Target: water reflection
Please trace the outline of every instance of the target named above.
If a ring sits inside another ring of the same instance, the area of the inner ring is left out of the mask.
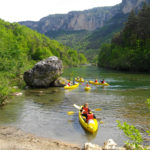
[[[24,103],[22,100],[23,99],[25,98],[23,97],[14,97],[13,99],[12,97],[12,102],[8,104],[4,105],[6,106],[0,107],[0,124],[10,124],[16,122],[17,122],[17,121],[20,116],[21,110],[23,109]],[[21,102],[20,100],[21,99]]]
[[[31,100],[36,104],[42,105],[40,106],[42,107],[54,107],[56,105],[60,105],[64,98],[64,93],[62,89],[60,88],[49,88],[47,89],[34,89],[26,90],[25,93],[26,98],[30,100],[31,102]]]

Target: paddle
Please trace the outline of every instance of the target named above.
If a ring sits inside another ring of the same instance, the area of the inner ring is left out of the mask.
[[[72,105],[79,110],[81,109],[81,107],[75,104]],[[99,108],[97,108],[93,110],[91,111],[101,111],[103,109]]]
[[[98,120],[100,124],[101,124],[105,123],[100,119],[102,118],[96,118],[97,120],[97,122]]]
[[[73,104],[74,107],[79,110],[81,109],[81,107],[75,104]],[[75,113],[72,111],[67,112],[68,115],[73,115]]]
[[[81,107],[75,104],[73,104],[74,107],[79,110],[81,109]]]
[[[79,110],[81,109],[81,107],[75,104],[73,104],[74,107]],[[72,111],[68,111],[67,113],[68,115],[72,115],[76,112]],[[99,108],[97,108],[93,110],[91,111],[101,111],[103,109]]]
[[[81,109],[81,107],[75,104],[73,104],[74,107],[79,110]],[[100,119],[102,118],[97,118],[98,121],[99,119],[99,123],[101,124],[105,123]],[[99,108],[95,108],[97,109],[93,109],[96,111],[101,111],[103,109]],[[93,111],[94,110],[92,110],[92,111]]]
[[[101,111],[103,109],[99,108],[95,108],[97,109],[94,109],[94,111]]]
[[[73,115],[75,113],[72,111],[67,112],[68,115]]]

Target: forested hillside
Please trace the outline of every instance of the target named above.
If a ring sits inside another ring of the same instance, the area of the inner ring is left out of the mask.
[[[137,15],[133,10],[130,14],[123,30],[119,33],[114,36],[111,42],[111,44],[107,44],[103,45],[100,51],[99,56],[99,66],[116,69],[119,70],[140,71],[149,72],[150,70],[150,19],[150,5],[145,4],[140,12]]]
[[[9,23],[2,20],[0,20],[0,92],[1,90],[0,97],[0,104],[5,98],[6,100],[6,95],[14,89],[10,88],[14,85],[23,86],[22,77],[23,72],[31,67],[38,61],[54,55],[60,58],[65,66],[77,66],[77,65],[86,63],[86,59],[84,55],[72,49],[61,44],[54,40],[51,40],[47,37],[46,36],[39,33],[17,23]]]
[[[84,31],[86,30],[80,31],[54,31],[48,32],[46,35],[55,39],[62,43],[71,47],[78,50],[80,52],[84,53],[89,61],[92,62],[96,62],[96,58],[99,52],[99,49],[103,42],[104,43],[110,43],[112,38],[113,37],[115,33],[119,32],[123,27],[124,26],[124,22],[127,20],[128,14],[118,13],[120,14],[117,14],[106,23],[108,24],[104,26],[104,27],[96,29],[95,31]]]
[[[50,15],[40,19],[39,21],[26,21],[20,22],[20,23],[29,27],[37,31],[46,35],[51,38],[55,39],[60,42],[77,50],[84,53],[89,61],[92,62],[96,62],[99,51],[100,46],[104,43],[110,43],[112,38],[116,32],[120,32],[123,27],[124,27],[124,23],[127,19],[128,16],[132,9],[138,12],[142,7],[144,2],[149,3],[150,3],[150,0],[121,0],[123,1],[119,4],[114,6],[108,7],[99,7],[87,10],[81,11],[76,11],[70,12],[66,14],[60,14]]]

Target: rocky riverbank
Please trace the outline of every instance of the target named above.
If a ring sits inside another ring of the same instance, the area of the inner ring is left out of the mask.
[[[27,133],[24,132],[19,129],[16,129],[12,127],[0,127],[0,150],[81,150],[81,147],[78,145],[68,143],[60,141],[58,141],[46,138],[38,137],[34,135]]]
[[[85,143],[85,144],[81,146],[82,145],[73,144],[65,142],[59,141],[60,140],[55,140],[48,138],[39,137],[32,134],[23,132],[22,130],[11,127],[7,127],[7,126],[4,127],[0,126],[0,150],[133,150],[133,148],[117,147],[117,144],[111,139],[107,140],[104,144],[105,145],[101,146],[95,144],[89,143]],[[143,147],[141,145],[141,150],[142,150]],[[147,147],[148,150],[150,149],[150,147]]]
[[[114,141],[110,139],[103,144],[105,145],[101,147],[101,146],[89,143],[86,143],[82,146],[56,140],[53,140],[48,138],[38,137],[34,135],[27,133],[23,132],[22,130],[11,127],[0,127],[0,150],[113,150],[127,150],[123,147],[117,147],[117,145]]]

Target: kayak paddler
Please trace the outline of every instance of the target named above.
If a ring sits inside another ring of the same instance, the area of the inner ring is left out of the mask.
[[[87,115],[86,122],[88,123],[93,122],[94,117],[96,120],[96,116],[90,111]]]
[[[87,81],[86,86],[86,87],[90,87],[90,86]]]
[[[85,103],[82,107],[80,111],[81,111],[82,116],[85,116],[87,119],[87,115],[90,111],[90,109],[88,107],[88,103]]]
[[[67,85],[70,86],[71,85],[70,82],[70,80]]]
[[[95,79],[95,83],[99,82],[97,81],[99,80]]]

